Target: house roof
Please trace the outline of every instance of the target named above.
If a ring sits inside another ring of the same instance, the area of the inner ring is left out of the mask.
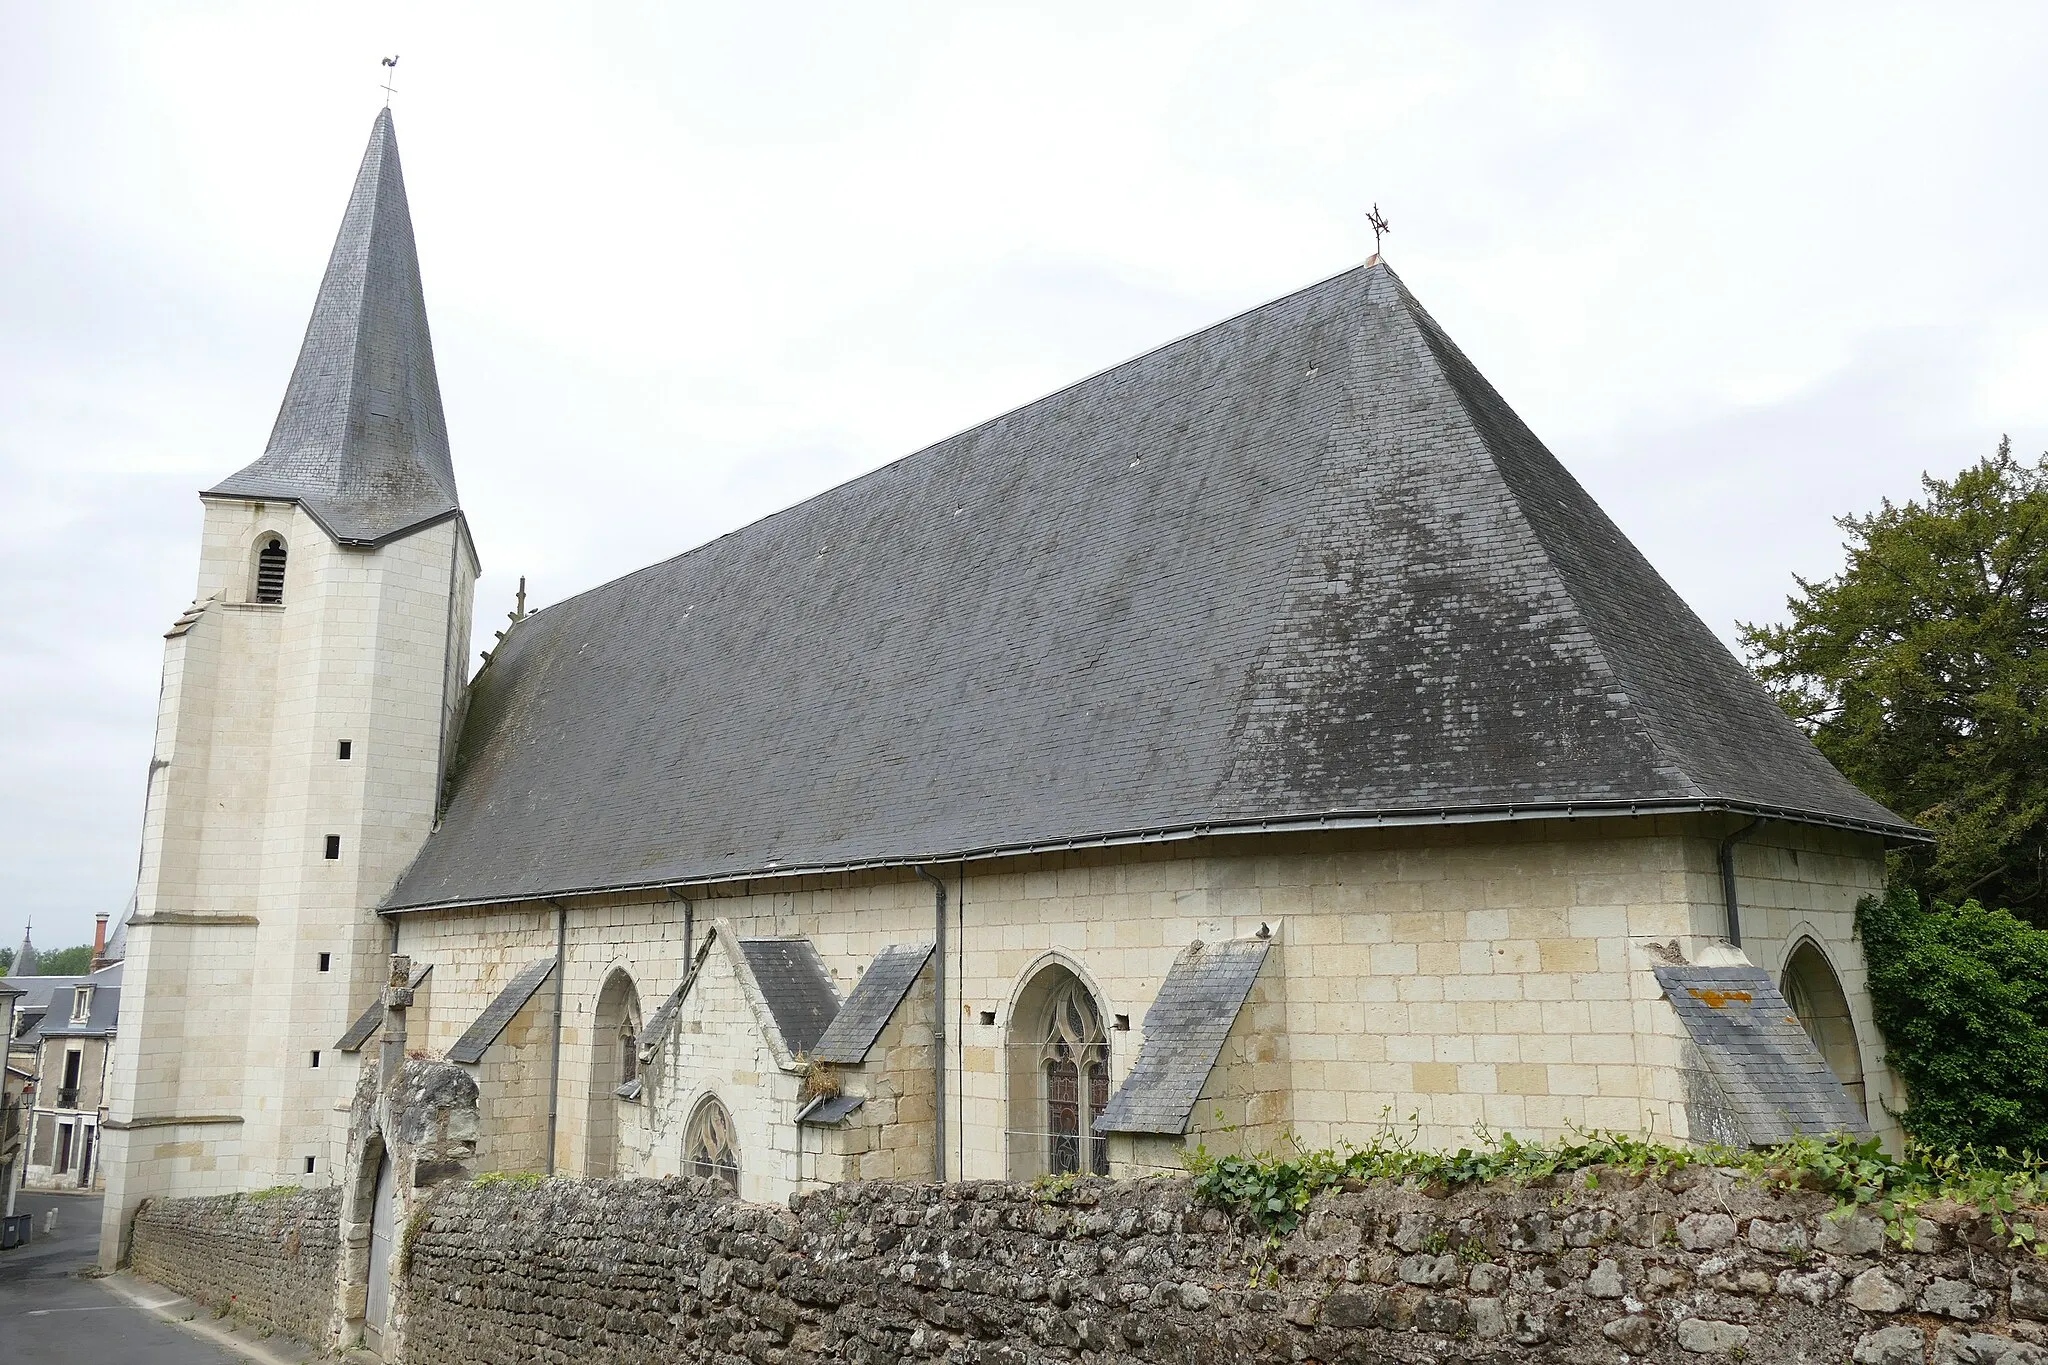
[[[1254,938],[1206,945],[1198,941],[1179,953],[1145,1018],[1144,1042],[1138,1059],[1094,1126],[1097,1132],[1182,1134],[1232,1027],[1265,960],[1270,940]]]
[[[49,979],[64,984],[65,993],[46,996],[37,1021],[24,1031],[20,1041],[26,1044],[53,1037],[109,1037],[116,1031],[121,993],[118,978],[111,984],[93,976]],[[79,985],[90,985],[94,987],[86,1020],[73,1022],[68,989]]]
[[[797,1057],[809,1053],[835,1017],[840,1003],[827,971],[813,944],[807,938],[738,940],[739,947],[790,1054]]]
[[[1835,771],[1464,357],[1383,263],[1349,271],[1104,372],[691,551],[530,615],[510,631],[473,687],[444,819],[386,901],[397,909],[971,856],[1051,846],[1250,830],[1706,809],[1770,815],[1910,837],[1917,833]]]
[[[378,543],[457,512],[458,502],[413,233],[390,110],[378,113],[286,393],[263,456],[208,491],[210,495],[297,501],[335,538],[350,543]]]

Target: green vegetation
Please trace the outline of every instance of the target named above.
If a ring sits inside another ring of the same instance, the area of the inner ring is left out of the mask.
[[[90,971],[93,952],[91,945],[82,944],[72,947],[49,952],[38,952],[37,974],[43,976],[82,976]]]
[[[541,1172],[487,1172],[474,1177],[471,1184],[474,1189],[485,1189],[504,1186],[519,1190],[531,1190],[542,1184],[548,1178]]]
[[[246,1197],[253,1202],[261,1203],[294,1196],[304,1193],[304,1187],[297,1184],[282,1184],[263,1188],[249,1193]]]
[[[2048,1152],[2048,933],[1999,910],[1986,909],[1974,901],[1924,908],[1914,892],[1896,887],[1882,899],[1867,899],[1857,910],[1858,931],[1864,945],[1875,1018],[1888,1043],[1887,1061],[1905,1082],[1909,1106],[1900,1119],[1913,1138],[1934,1146]]]
[[[1665,1174],[1696,1165],[1735,1169],[1778,1189],[1810,1189],[1832,1196],[1843,1209],[1859,1208],[1884,1220],[1891,1237],[1903,1244],[1913,1239],[1917,1208],[1938,1198],[1968,1204],[1991,1216],[1995,1229],[2013,1245],[2043,1250],[2031,1211],[2048,1206],[2048,1163],[1999,1151],[1934,1149],[1914,1141],[1900,1159],[1886,1155],[1876,1140],[1802,1140],[1750,1153],[1714,1146],[1680,1147],[1620,1134],[1592,1132],[1561,1142],[1522,1142],[1510,1134],[1482,1134],[1482,1145],[1449,1154],[1418,1150],[1411,1141],[1384,1132],[1368,1146],[1316,1151],[1297,1148],[1293,1155],[1214,1156],[1200,1147],[1186,1159],[1198,1199],[1249,1218],[1275,1238],[1295,1228],[1319,1193],[1378,1180],[1454,1189],[1483,1183],[1542,1184],[1567,1175],[1595,1187],[1603,1170]]]
[[[2048,455],[2030,465],[2014,458],[2007,440],[1996,453],[1947,481],[1923,476],[1924,499],[1837,520],[1849,537],[1844,571],[1825,582],[1799,580],[1786,625],[1741,625],[1744,648],[1757,675],[1835,764],[1872,796],[1938,834],[1935,846],[1895,854],[1894,876],[1933,901],[2001,905],[2038,924],[2048,925],[2048,600]]]

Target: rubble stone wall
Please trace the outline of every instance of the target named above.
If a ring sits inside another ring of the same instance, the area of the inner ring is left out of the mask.
[[[325,1341],[334,1304],[338,1257],[339,1190],[327,1189],[268,1197],[233,1195],[147,1201],[136,1215],[131,1256],[135,1273],[197,1300],[309,1343]]]
[[[1069,1189],[1001,1184],[839,1186],[797,1197],[790,1208],[739,1203],[701,1180],[452,1186],[435,1196],[410,1239],[404,1359],[414,1365],[482,1365],[511,1360],[874,1362],[944,1358],[955,1361],[1654,1361],[1853,1362],[1857,1365],[2048,1365],[2048,1262],[2005,1246],[1989,1221],[1957,1207],[1929,1209],[1911,1249],[1885,1243],[1879,1222],[1835,1217],[1823,1196],[1773,1193],[1728,1171],[1692,1170],[1649,1180],[1605,1170],[1540,1187],[1472,1189],[1442,1198],[1420,1189],[1373,1186],[1321,1199],[1301,1228],[1278,1241],[1192,1200],[1185,1181],[1083,1182]]]

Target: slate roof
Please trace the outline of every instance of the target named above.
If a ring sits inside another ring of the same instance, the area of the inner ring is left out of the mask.
[[[457,496],[417,257],[391,113],[385,108],[375,123],[278,417],[262,457],[208,491],[214,495],[296,501],[339,541],[376,544],[457,512]]]
[[[381,989],[335,1045],[336,1050],[350,1053],[358,1051],[382,1026],[384,1005]],[[408,980],[409,989],[418,990],[432,970],[432,964],[415,964]]]
[[[1842,1131],[1863,1135],[1869,1126],[1768,975],[1756,967],[1656,967],[1656,976],[1696,1047],[1714,1094],[1693,1097],[1696,1105],[1704,1098],[1713,1115],[1695,1115],[1695,1127],[1728,1128],[1711,1134],[1721,1140],[1761,1145]]]
[[[820,956],[808,938],[737,940],[787,1049],[794,1056],[810,1053],[839,1009],[839,999]]]
[[[839,1065],[860,1065],[932,955],[932,943],[886,946],[875,958],[810,1051],[810,1059]]]
[[[117,1031],[122,973],[111,969],[95,974],[76,976],[10,978],[8,983],[24,993],[17,1005],[17,1017],[34,1021],[23,1028],[16,1045],[31,1046],[48,1037],[110,1037]],[[74,1023],[71,1017],[73,988],[84,984],[95,987],[85,1021]]]
[[[1389,268],[1354,269],[1116,367],[681,555],[535,613],[507,634],[472,691],[445,817],[386,902],[402,909],[1225,831],[1699,809],[1764,814],[1912,837],[1915,832],[1833,770],[1424,312]]]
[[[838,1126],[864,1105],[865,1096],[840,1094],[819,1097],[806,1104],[794,1120],[800,1125],[816,1127]]]
[[[1254,938],[1188,946],[1177,957],[1145,1017],[1145,1040],[1137,1061],[1094,1125],[1097,1132],[1182,1134],[1228,1034],[1265,960],[1270,940]]]
[[[531,963],[518,974],[482,1012],[446,1054],[449,1061],[466,1064],[479,1063],[487,1050],[553,971],[554,959],[550,956]]]

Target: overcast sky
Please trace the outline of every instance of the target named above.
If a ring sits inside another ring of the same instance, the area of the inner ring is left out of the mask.
[[[200,509],[194,494],[261,453],[376,108],[382,55],[401,54],[395,110],[461,493],[483,558],[478,643],[501,623],[520,573],[541,605],[689,547],[1117,361],[1355,264],[1372,250],[1365,212],[1376,200],[1393,224],[1385,254],[1419,298],[1712,627],[1778,615],[1794,574],[1827,575],[1840,561],[1833,515],[1912,495],[1921,471],[1953,472],[2011,433],[2027,455],[2048,447],[2048,156],[2048,5],[1103,4],[449,5],[0,4],[0,576],[0,942],[78,943],[131,892],[162,634],[193,594]]]

